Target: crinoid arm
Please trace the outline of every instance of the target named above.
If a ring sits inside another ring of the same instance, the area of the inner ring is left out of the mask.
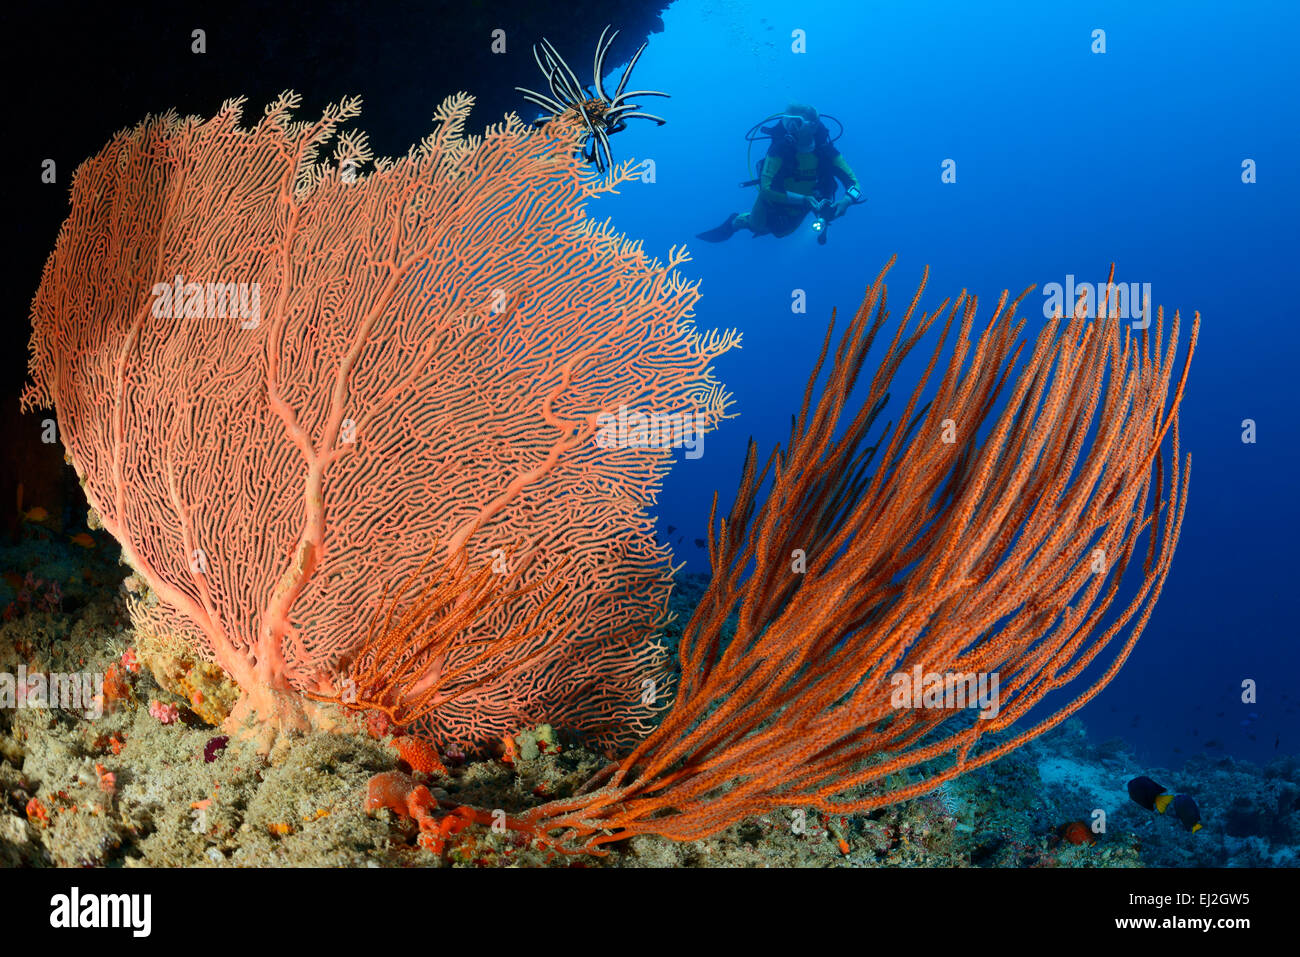
[[[612,96],[606,90],[603,79],[607,55],[619,32],[606,25],[598,40],[592,62],[593,83],[591,87],[582,84],[575,73],[548,39],[544,38],[533,48],[534,59],[547,82],[550,95],[521,87],[515,87],[527,100],[546,112],[536,121],[540,125],[567,113],[574,113],[582,119],[587,135],[580,147],[583,156],[603,173],[614,165],[608,136],[626,129],[628,119],[647,119],[661,126],[667,121],[662,117],[642,111],[640,105],[631,101],[636,98],[651,96],[668,97],[667,93],[651,90],[626,91],[627,80],[647,45],[643,42],[629,61]]]

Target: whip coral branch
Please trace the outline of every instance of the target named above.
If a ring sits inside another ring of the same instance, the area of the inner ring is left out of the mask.
[[[1181,322],[1175,313],[1166,344],[1162,311],[1151,334],[1135,335],[1104,307],[1095,321],[1086,318],[1082,302],[1072,318],[1048,320],[1022,362],[1024,323],[1004,293],[984,331],[971,342],[977,300],[964,294],[913,324],[924,281],[903,316],[856,414],[846,422],[845,406],[887,314],[883,271],[835,348],[828,379],[813,404],[817,378],[831,345],[834,320],[787,442],[759,469],[752,441],[731,515],[710,528],[711,583],[681,640],[679,697],[656,730],[575,797],[538,807],[514,820],[514,827],[593,852],[610,841],[648,832],[683,841],[703,837],[751,815],[787,806],[811,806],[830,813],[860,812],[921,795],[1018,747],[1073,714],[1111,680],[1140,636],[1167,575],[1184,514],[1190,459],[1180,466],[1177,415],[1199,326],[1197,315],[1180,372],[1174,362]],[[921,671],[1001,675],[1000,709],[985,720],[965,710],[899,707],[892,694],[895,674]],[[943,334],[900,419],[869,441],[899,364],[941,317]],[[1025,730],[1000,736],[1052,692],[1065,688],[1108,648],[1112,660],[1095,681]],[[1135,596],[1115,611],[1116,594],[1144,533],[1150,536]],[[928,404],[922,397],[950,341],[953,345]],[[739,623],[729,639],[723,624],[734,611]]]

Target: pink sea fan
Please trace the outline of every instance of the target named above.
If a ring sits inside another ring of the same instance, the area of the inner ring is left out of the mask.
[[[666,650],[654,641],[671,591],[670,555],[654,538],[649,508],[688,428],[695,441],[727,415],[730,399],[711,367],[740,337],[695,327],[698,286],[681,275],[682,248],[660,261],[586,213],[589,202],[637,177],[629,163],[595,179],[575,148],[582,133],[572,118],[534,129],[513,116],[475,136],[466,136],[471,97],[453,96],[437,109],[432,132],[401,159],[375,158],[361,133],[342,126],[359,113],[359,99],[344,100],[313,121],[294,118],[299,96],[285,93],[245,129],[241,100],[227,101],[212,119],[164,114],[121,132],[76,171],[69,213],[32,305],[31,378],[22,407],[57,409],[60,437],[100,520],[150,595],[129,605],[137,635],[220,665],[242,690],[226,730],[255,718],[266,732],[328,724],[309,697],[344,696],[370,622],[394,600],[401,616],[425,582],[446,583],[453,568],[483,585],[481,609],[451,594],[456,633],[429,655],[421,645],[394,649],[407,677],[391,705],[397,718],[420,714],[436,739],[472,748],[544,720],[607,748],[636,740],[651,729],[672,673]],[[653,441],[602,442],[604,423],[634,416],[677,423]],[[513,635],[503,655],[480,655],[490,640]]]

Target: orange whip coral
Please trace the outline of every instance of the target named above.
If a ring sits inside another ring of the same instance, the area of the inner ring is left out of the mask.
[[[1180,372],[1174,363],[1181,321],[1175,313],[1166,344],[1162,311],[1152,332],[1126,329],[1105,302],[1099,320],[1088,319],[1082,301],[1071,320],[1048,320],[1021,365],[1023,321],[1004,293],[985,331],[971,343],[977,300],[966,294],[922,317],[909,334],[925,280],[904,314],[858,412],[845,423],[845,405],[887,314],[883,271],[840,341],[818,402],[811,399],[832,338],[830,330],[787,444],[760,471],[752,442],[732,514],[709,534],[713,579],[681,641],[678,698],[660,725],[621,760],[608,766],[575,797],[545,804],[510,821],[513,827],[567,847],[599,852],[600,845],[647,832],[683,841],[707,836],[746,817],[792,805],[834,813],[861,812],[926,793],[958,775],[995,760],[1066,719],[1110,681],[1137,642],[1168,573],[1184,513],[1190,459],[1180,467],[1177,414],[1199,325],[1198,314]],[[997,713],[983,719],[963,709],[899,706],[895,676],[921,671],[1001,675]],[[900,420],[869,439],[901,361],[945,311],[942,336]],[[1050,693],[1064,688],[1109,647],[1113,656],[1097,678],[1032,726],[1000,736]],[[1127,568],[1140,559],[1143,573],[1135,595],[1106,620]],[[956,324],[956,340],[932,399],[921,398]],[[1138,556],[1138,538],[1149,532],[1145,554]],[[736,612],[734,635],[723,625]]]
[[[131,609],[141,639],[182,645],[226,670],[243,691],[230,724],[255,716],[269,729],[306,727],[322,715],[303,695],[349,697],[338,669],[363,667],[357,650],[385,601],[418,602],[417,573],[429,568],[437,597],[414,647],[387,651],[406,667],[402,688],[371,688],[395,714],[417,718],[442,741],[473,745],[545,719],[611,746],[643,736],[655,709],[641,702],[643,680],[665,681],[666,654],[652,641],[671,587],[667,551],[653,541],[648,506],[672,458],[669,448],[606,448],[595,442],[602,416],[628,409],[688,415],[702,432],[724,417],[729,400],[710,367],[739,337],[695,330],[691,317],[699,290],[679,276],[680,250],[661,263],[585,215],[587,201],[633,178],[626,163],[601,180],[585,169],[572,120],[532,131],[513,116],[477,137],[464,134],[471,97],[452,96],[436,111],[434,131],[402,158],[373,160],[364,135],[340,129],[359,112],[359,99],[343,101],[312,123],[292,120],[299,97],[287,92],[249,129],[240,128],[241,100],[229,100],[211,120],[167,113],[118,134],[74,175],[72,205],[32,305],[31,379],[23,405],[55,408],[60,435],[93,508],[149,591]]]

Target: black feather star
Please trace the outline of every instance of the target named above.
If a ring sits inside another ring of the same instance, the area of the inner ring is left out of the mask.
[[[551,95],[517,87],[524,97],[549,113],[538,122],[544,122],[568,113],[576,113],[585,124],[587,135],[582,147],[584,157],[603,173],[613,165],[608,137],[626,128],[627,119],[643,118],[662,125],[666,122],[662,117],[641,111],[638,105],[630,102],[633,98],[649,96],[669,97],[666,93],[650,90],[626,91],[627,82],[646,45],[642,43],[630,60],[613,95],[607,94],[602,81],[605,57],[618,33],[607,26],[598,41],[593,62],[593,89],[580,83],[576,75],[547,39],[543,38],[533,51],[537,65],[547,80]]]

